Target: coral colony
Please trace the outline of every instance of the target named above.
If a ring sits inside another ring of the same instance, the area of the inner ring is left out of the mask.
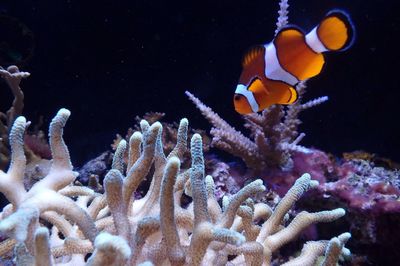
[[[346,213],[342,208],[314,213],[300,212],[286,227],[282,224],[287,213],[304,192],[318,185],[307,173],[301,176],[273,211],[267,204],[254,202],[251,197],[265,190],[261,180],[256,180],[242,188],[239,192],[225,199],[221,208],[214,195],[214,182],[212,176],[205,176],[201,135],[193,135],[190,146],[192,164],[189,169],[180,169],[180,158],[187,148],[187,119],[181,119],[175,147],[167,157],[163,152],[161,139],[162,125],[157,122],[150,125],[143,119],[140,124],[143,133],[135,132],[128,142],[120,141],[114,156],[111,169],[104,179],[104,193],[97,193],[90,188],[71,184],[78,174],[72,170],[68,149],[63,140],[63,129],[70,114],[69,110],[61,109],[51,122],[49,130],[49,141],[53,159],[48,174],[32,186],[29,191],[25,190],[23,180],[26,163],[23,144],[23,138],[27,122],[22,115],[15,120],[10,132],[11,162],[7,172],[1,172],[1,191],[11,203],[3,209],[0,230],[10,237],[1,243],[1,256],[13,251],[17,265],[58,265],[83,265],[87,254],[92,253],[86,265],[162,264],[168,261],[174,265],[210,263],[220,265],[225,265],[232,254],[237,256],[229,262],[235,265],[249,264],[256,265],[270,265],[273,252],[292,240],[311,223],[335,221]],[[343,246],[351,236],[348,232],[326,241],[310,241],[305,244],[301,254],[285,265],[311,264],[324,255],[324,265],[334,265],[341,254],[348,256],[351,252]],[[146,177],[152,165],[155,167],[149,191],[142,199],[135,200],[133,194],[142,180]],[[179,203],[183,193],[192,197],[192,202],[185,208]],[[126,169],[123,157],[125,150],[129,154]],[[260,226],[253,221],[262,221]]]
[[[211,146],[232,154],[243,160],[247,168],[240,180],[250,180],[246,183],[237,181],[240,170],[211,155],[212,149],[203,156],[203,135],[191,131],[185,118],[177,125],[156,122],[149,116],[128,134],[128,138],[119,137],[114,144],[115,151],[112,157],[105,153],[79,169],[73,168],[67,146],[63,139],[63,130],[71,113],[68,109],[61,108],[50,123],[48,143],[40,131],[26,132],[30,123],[21,115],[23,110],[23,93],[19,85],[22,79],[30,76],[13,65],[6,69],[0,68],[0,75],[8,84],[14,96],[11,108],[5,113],[0,113],[0,191],[9,202],[0,213],[0,261],[2,265],[242,265],[335,265],[339,264],[353,265],[375,259],[379,250],[372,251],[382,242],[382,218],[399,212],[399,173],[393,169],[374,166],[375,160],[352,154],[342,163],[335,162],[324,152],[298,145],[305,135],[297,131],[299,112],[327,101],[327,96],[304,103],[300,102],[306,86],[304,81],[296,87],[300,99],[296,103],[287,107],[275,105],[261,113],[243,116],[246,126],[251,133],[249,138],[236,130],[192,94],[187,94],[213,126]],[[287,25],[287,1],[281,0],[277,29]],[[355,244],[351,245],[354,255],[344,246],[351,237],[360,242],[370,254],[366,254]],[[316,229],[321,223],[327,223],[325,231]],[[143,191],[140,185],[150,181],[149,188]],[[341,227],[332,233],[333,223]],[[313,212],[304,211],[299,208],[311,208]],[[161,118],[162,114],[154,113],[153,117]],[[369,227],[363,233],[359,226]],[[254,175],[263,178],[254,180]]]

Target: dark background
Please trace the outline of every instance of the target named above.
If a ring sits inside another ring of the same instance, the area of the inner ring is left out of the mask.
[[[235,112],[232,105],[232,95],[241,70],[240,63],[243,52],[250,46],[269,42],[273,37],[277,17],[278,1],[217,1],[213,0],[193,1],[103,1],[65,1],[1,0],[0,13],[16,18],[28,26],[35,36],[35,48],[33,56],[22,68],[33,75],[21,85],[26,96],[24,115],[35,123],[40,115],[45,115],[45,126],[60,107],[67,107],[73,112],[65,132],[66,140],[71,150],[73,161],[78,165],[108,148],[116,132],[125,134],[127,128],[133,125],[135,116],[150,111],[165,112],[167,121],[176,121],[182,117],[187,117],[194,128],[211,128],[183,92],[189,90],[217,112],[230,123],[240,128],[243,120]],[[399,86],[399,48],[400,21],[398,1],[363,1],[299,0],[290,2],[289,21],[307,31],[312,29],[331,8],[343,8],[351,14],[357,30],[357,38],[353,47],[346,52],[326,55],[326,68],[319,76],[309,81],[306,99],[328,95],[330,100],[321,106],[305,111],[301,117],[304,123],[301,128],[307,135],[302,144],[316,147],[339,155],[343,152],[362,149],[400,161]],[[4,82],[0,82],[0,108],[3,112],[9,107],[12,97]]]

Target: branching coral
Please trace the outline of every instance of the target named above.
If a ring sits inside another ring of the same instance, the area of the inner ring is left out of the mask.
[[[176,122],[172,123],[165,122],[161,122],[163,129],[161,138],[162,138],[164,152],[169,153],[173,150],[176,144],[179,126]],[[146,112],[142,118],[138,116],[135,117],[136,123],[134,127],[128,129],[124,139],[130,139],[130,138],[134,132],[140,130],[140,126],[139,125],[141,120],[147,120],[150,124],[156,121],[159,121],[163,119],[166,113],[154,112]],[[207,135],[205,130],[196,129],[188,128],[188,138],[190,139],[193,134],[197,133],[201,135],[203,139],[203,147],[204,151],[208,151],[211,141]],[[184,166],[188,166],[190,162],[186,161],[186,158],[190,158],[190,152],[186,149],[185,155],[181,157],[181,162]],[[116,150],[119,143],[123,138],[120,134],[117,134],[111,147]],[[124,155],[127,157],[127,154]],[[127,160],[127,158],[124,159]]]
[[[12,92],[14,99],[10,108],[4,113],[0,111],[0,169],[4,169],[7,164],[9,159],[8,138],[9,130],[17,116],[21,115],[24,105],[24,95],[19,85],[22,79],[28,77],[30,74],[26,72],[19,71],[18,67],[14,66],[10,66],[6,69],[0,67],[0,76],[5,80]]]
[[[252,114],[243,116],[245,122],[244,126],[250,130],[250,138],[234,128],[192,94],[186,91],[187,95],[193,102],[205,117],[213,126],[210,132],[213,137],[211,144],[216,147],[242,159],[249,168],[256,170],[263,170],[268,167],[280,167],[284,169],[290,168],[292,163],[291,158],[291,153],[296,152],[309,153],[308,149],[298,144],[306,134],[303,133],[299,134],[297,130],[298,126],[301,122],[298,118],[299,113],[304,110],[322,103],[329,98],[323,97],[302,104],[301,100],[305,87],[305,82],[298,84],[297,89],[299,96],[297,102],[285,108],[280,105],[273,106],[259,114]]]
[[[216,147],[242,159],[248,167],[257,171],[261,171],[268,167],[279,167],[283,169],[290,169],[292,165],[291,156],[293,152],[299,152],[306,153],[310,150],[298,144],[305,135],[304,133],[298,134],[298,127],[301,122],[298,118],[299,113],[304,110],[320,104],[328,100],[326,96],[322,97],[303,103],[302,99],[305,92],[306,82],[304,81],[297,84],[296,89],[298,93],[298,98],[296,102],[286,107],[279,105],[272,106],[260,114],[255,113],[243,116],[245,122],[244,126],[250,130],[250,137],[247,137],[230,125],[192,94],[188,92],[185,93],[189,98],[197,107],[213,127],[210,132],[213,137],[211,144]],[[288,24],[288,9],[289,5],[287,0],[281,0],[279,4],[280,8],[278,12],[279,16],[276,24],[277,26],[276,33]]]
[[[263,203],[255,203],[251,198],[265,189],[261,180],[254,181],[229,198],[225,197],[221,208],[214,194],[214,183],[212,177],[205,174],[201,135],[195,133],[191,139],[191,168],[181,169],[180,160],[187,148],[188,120],[182,119],[180,123],[175,148],[165,156],[161,135],[163,126],[157,122],[151,125],[143,119],[140,124],[142,131],[133,133],[128,143],[124,140],[119,143],[112,165],[104,181],[104,195],[87,187],[72,185],[77,173],[72,170],[68,149],[63,140],[63,129],[70,114],[69,110],[61,109],[50,124],[49,135],[53,161],[49,173],[27,192],[22,183],[26,160],[23,150],[23,135],[27,124],[25,117],[17,117],[10,133],[10,141],[12,154],[10,167],[7,172],[0,172],[0,190],[10,202],[1,213],[0,230],[10,236],[0,244],[1,257],[14,256],[20,265],[128,265],[149,264],[160,265],[169,263],[173,265],[270,265],[274,254],[278,249],[295,238],[304,228],[313,223],[334,221],[344,215],[343,209],[313,213],[301,212],[289,224],[285,224],[285,215],[305,191],[316,186],[318,182],[311,180],[310,175],[304,174],[294,185],[274,210]],[[326,265],[333,265],[332,261],[336,262],[339,255],[350,253],[343,246],[350,234],[346,234],[328,241],[307,242],[299,257],[287,262],[289,266],[304,261],[315,261],[325,253]],[[152,181],[147,194],[142,199],[135,199],[133,193],[148,174],[152,174]],[[180,202],[184,192],[192,198],[192,202],[185,208]],[[125,165],[122,154],[128,152],[128,160]],[[86,263],[84,258],[89,253],[93,253]],[[260,221],[262,225],[257,225],[255,221]]]
[[[8,137],[11,126],[17,117],[22,114],[24,103],[24,94],[20,86],[22,79],[27,78],[31,73],[21,71],[15,66],[10,66],[6,69],[0,68],[0,75],[7,83],[14,97],[11,107],[4,113],[0,111],[0,169],[5,171],[10,159],[10,145]],[[24,136],[25,147],[24,147],[27,158],[27,170],[25,173],[24,184],[26,188],[30,188],[34,182],[38,179],[41,173],[47,173],[49,164],[50,155],[50,149],[43,132],[39,130],[40,121],[29,133]]]
[[[1,181],[0,186],[0,190],[7,198],[12,203],[4,208],[9,211],[3,211],[2,216],[3,220],[0,224],[0,230],[5,231],[18,241],[25,241],[29,250],[33,250],[33,234],[39,225],[38,222],[39,215],[48,211],[55,211],[62,214],[72,222],[77,224],[84,235],[90,240],[94,240],[97,232],[92,218],[70,198],[62,194],[61,189],[66,187],[76,178],[76,173],[72,171],[68,150],[62,138],[63,128],[69,116],[69,111],[65,109],[61,109],[53,120],[50,126],[50,144],[52,151],[53,161],[48,175],[38,182],[28,191],[25,190],[23,183],[23,177],[26,165],[26,160],[23,148],[23,136],[26,125],[26,121],[24,117],[18,117],[15,121],[10,134],[10,142],[12,153],[10,167],[6,173],[0,172]]]
[[[278,12],[279,16],[276,25],[277,27],[275,31],[275,35],[284,27],[288,24],[288,6],[289,8],[288,0],[282,0],[279,2],[279,6],[280,8]]]

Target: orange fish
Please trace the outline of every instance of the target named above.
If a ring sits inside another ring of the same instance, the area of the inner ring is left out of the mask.
[[[295,88],[298,82],[315,76],[319,74],[325,62],[323,53],[331,51],[341,51],[345,50],[351,46],[354,40],[354,27],[349,16],[344,12],[340,10],[332,10],[325,17],[320,24],[307,34],[295,26],[287,26],[280,30],[276,35],[273,41],[267,44],[256,46],[249,50],[245,55],[242,62],[243,69],[236,88],[234,98],[234,102],[235,110],[241,114],[247,114],[261,111],[275,104],[293,104],[297,99],[297,92]]]

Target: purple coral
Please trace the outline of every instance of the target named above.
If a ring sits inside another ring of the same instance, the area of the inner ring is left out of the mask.
[[[370,162],[363,160],[351,160],[341,165],[339,173],[341,174],[336,182],[330,182],[321,187],[324,193],[327,193],[335,196],[348,203],[350,207],[379,214],[380,213],[394,212],[396,213],[400,212],[400,204],[399,200],[400,194],[400,170],[388,170],[381,167],[375,167]]]

